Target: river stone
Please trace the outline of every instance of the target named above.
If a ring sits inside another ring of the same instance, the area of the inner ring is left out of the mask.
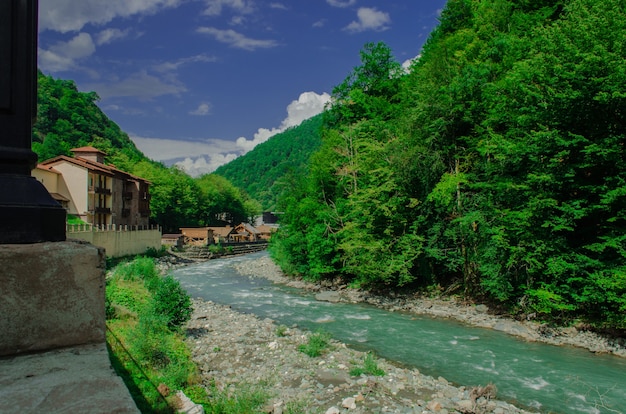
[[[340,410],[336,407],[333,406],[327,410],[325,414],[339,414],[340,412]]]
[[[476,311],[480,313],[484,313],[488,312],[488,308],[487,306],[483,304],[480,304],[475,306]]]
[[[342,403],[342,407],[349,409],[356,409],[356,405],[355,398],[351,397],[347,397],[349,398],[345,398]]]
[[[336,303],[340,301],[340,295],[338,292],[332,291],[320,291],[322,292],[318,292],[315,296],[315,299],[319,301],[324,301],[334,303]]]

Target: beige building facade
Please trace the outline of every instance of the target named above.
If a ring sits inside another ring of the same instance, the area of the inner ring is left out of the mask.
[[[73,149],[74,158],[62,155],[42,162],[32,172],[32,176],[41,182],[56,200],[67,209],[68,214],[76,215],[85,222],[100,226],[112,225],[121,226],[149,226],[150,204],[149,181],[118,169],[104,163],[105,153],[93,147],[82,147]]]

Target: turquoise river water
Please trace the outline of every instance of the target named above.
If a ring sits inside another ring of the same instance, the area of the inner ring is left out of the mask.
[[[582,349],[527,342],[501,332],[473,327],[453,321],[417,315],[385,311],[369,305],[319,302],[310,293],[274,284],[262,278],[252,278],[239,275],[232,266],[243,261],[254,261],[268,253],[261,252],[232,258],[213,260],[176,269],[171,273],[192,296],[231,306],[235,310],[254,314],[289,326],[295,324],[302,328],[328,331],[333,337],[359,350],[372,350],[378,355],[435,377],[441,376],[458,385],[476,386],[492,382],[497,386],[499,398],[531,410],[544,413],[626,413],[626,359],[607,355],[596,355]]]

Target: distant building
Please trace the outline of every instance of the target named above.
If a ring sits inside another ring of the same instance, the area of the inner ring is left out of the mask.
[[[150,204],[149,181],[118,169],[111,165],[106,165],[104,161],[105,153],[93,147],[82,147],[73,149],[74,158],[62,155],[42,162],[32,172],[32,176],[39,180],[56,200],[67,209],[68,214],[76,215],[85,222],[95,225],[108,225],[149,226]]]

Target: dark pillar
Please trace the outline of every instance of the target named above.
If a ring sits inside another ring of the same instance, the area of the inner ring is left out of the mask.
[[[36,115],[37,89],[37,0],[0,0],[0,243],[28,243],[65,240],[65,210],[52,198],[43,185],[29,175],[36,164],[37,158],[31,147],[32,123]]]

